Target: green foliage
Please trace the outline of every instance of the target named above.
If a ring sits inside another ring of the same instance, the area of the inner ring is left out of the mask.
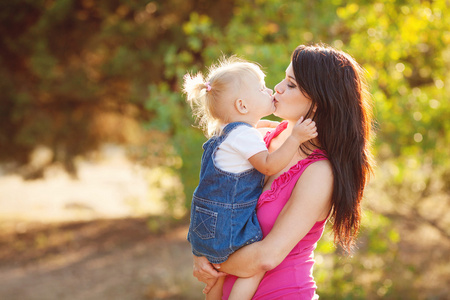
[[[2,40],[0,55],[0,85],[2,92],[2,104],[0,108],[0,147],[5,150],[0,153],[0,162],[16,162],[19,166],[27,164],[31,152],[36,145],[44,145],[54,152],[54,162],[62,162],[70,172],[76,172],[72,159],[96,149],[103,142],[130,143],[130,136],[119,130],[114,130],[105,120],[112,116],[124,123],[130,119],[146,123],[151,122],[157,112],[144,107],[149,95],[148,85],[158,86],[162,84],[174,94],[178,93],[178,81],[189,64],[202,63],[200,52],[205,40],[201,40],[195,51],[190,50],[192,46],[188,41],[179,25],[188,21],[192,11],[199,11],[203,17],[208,10],[218,23],[227,22],[232,1],[217,1],[214,6],[192,1],[171,0],[167,1],[86,1],[64,0],[39,1],[15,0],[2,2],[0,17]],[[179,122],[186,121],[186,117],[180,117]]]
[[[172,144],[176,151],[182,160],[182,165],[174,165],[183,181],[186,198],[185,205],[187,209],[190,205],[190,198],[198,182],[198,175],[201,155],[198,154],[202,144],[205,140],[205,138],[199,129],[192,128],[193,120],[180,94],[171,92],[165,83],[162,83],[157,86],[153,85],[150,86],[150,95],[158,95],[149,97],[146,102],[145,107],[156,114],[156,117],[144,125],[149,128],[156,128],[170,135]]]
[[[346,257],[338,255],[334,253],[322,252],[320,248],[317,249],[319,262],[315,271],[315,276],[318,286],[318,292],[321,298],[328,299],[376,299],[389,295],[394,286],[393,284],[398,278],[394,274],[394,269],[405,270],[398,258],[399,253],[398,244],[400,240],[399,233],[393,226],[392,222],[384,216],[367,211],[363,219],[362,230],[358,243],[359,247],[351,257]],[[355,261],[359,262],[357,265]]]

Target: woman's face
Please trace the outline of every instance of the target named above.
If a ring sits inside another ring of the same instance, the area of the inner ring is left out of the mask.
[[[286,71],[286,76],[280,83],[275,86],[275,102],[276,110],[273,114],[285,120],[297,121],[301,116],[305,116],[311,107],[312,101],[302,93],[296,82],[293,70],[292,64],[291,62]]]

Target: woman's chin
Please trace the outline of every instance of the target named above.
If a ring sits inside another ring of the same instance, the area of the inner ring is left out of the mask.
[[[274,113],[273,111],[273,115],[277,116],[275,117],[283,118],[282,113],[280,116],[280,111],[278,109],[275,109]]]

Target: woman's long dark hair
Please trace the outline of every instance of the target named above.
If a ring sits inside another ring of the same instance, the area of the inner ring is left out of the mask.
[[[329,160],[332,166],[334,181],[332,196],[332,210],[331,214],[335,243],[340,245],[349,253],[353,246],[360,227],[361,215],[361,202],[365,186],[372,171],[372,157],[369,150],[372,125],[372,110],[370,98],[362,69],[350,55],[326,45],[319,45],[307,46],[301,45],[294,50],[292,57],[292,64],[295,77],[298,85],[303,94],[311,99],[312,104],[306,118],[313,116],[318,128],[318,135],[319,147],[327,152]]]

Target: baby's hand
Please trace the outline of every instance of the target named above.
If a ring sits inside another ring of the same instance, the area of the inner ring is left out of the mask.
[[[301,144],[313,138],[317,137],[318,134],[315,122],[310,119],[303,120],[302,116],[297,122],[294,127],[292,132],[292,136],[298,140],[300,145]]]

